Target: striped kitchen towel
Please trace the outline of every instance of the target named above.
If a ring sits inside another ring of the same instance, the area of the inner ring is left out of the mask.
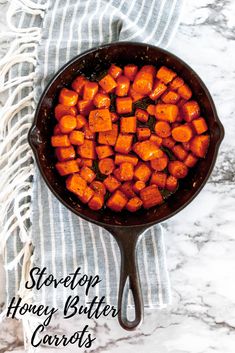
[[[101,44],[122,40],[146,42],[163,47],[168,46],[178,26],[183,0],[61,0],[11,0],[8,12],[8,24],[11,28],[6,35],[10,40],[16,35],[5,60],[0,67],[4,76],[2,82],[3,89],[10,91],[10,95],[4,107],[1,130],[6,139],[2,152],[1,162],[3,163],[6,187],[1,192],[2,205],[5,218],[4,231],[8,288],[8,298],[12,297],[19,287],[20,275],[16,269],[21,270],[21,284],[19,294],[27,300],[32,295],[36,301],[57,306],[61,306],[68,294],[65,289],[53,290],[47,287],[33,293],[24,292],[24,282],[32,264],[41,268],[45,267],[58,278],[63,277],[72,272],[78,267],[87,274],[99,274],[102,280],[95,293],[100,296],[105,295],[108,302],[116,305],[119,276],[119,253],[117,245],[108,232],[77,217],[64,207],[48,190],[31,158],[32,154],[27,145],[26,136],[31,123],[35,106],[44,87],[59,68],[69,60],[83,51]],[[161,307],[169,303],[170,295],[169,282],[165,259],[164,241],[161,226],[156,226],[146,232],[138,244],[138,259],[145,305]],[[31,257],[32,247],[34,251]]]

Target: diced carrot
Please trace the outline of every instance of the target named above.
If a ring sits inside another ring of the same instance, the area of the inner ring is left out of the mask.
[[[195,101],[187,101],[182,107],[183,119],[184,117],[185,121],[190,122],[194,119],[198,118],[200,115],[200,108],[197,102]]]
[[[60,129],[59,124],[56,124],[53,130],[53,135],[61,135],[62,133]]]
[[[184,125],[180,125],[177,127],[173,128],[172,133],[172,137],[173,137],[175,141],[180,142],[188,142],[193,136],[193,132],[190,126],[185,124]]]
[[[113,123],[119,120],[119,115],[118,117],[117,113],[113,112],[110,112],[111,118],[111,119]]]
[[[169,86],[172,90],[176,90],[182,86],[184,85],[184,80],[180,77],[176,76],[178,77],[175,77],[169,85]]]
[[[151,134],[150,139],[149,137],[150,141],[152,141],[156,143],[158,147],[161,146],[163,139],[160,137],[154,134]]]
[[[139,193],[140,191],[146,187],[146,185],[144,181],[138,180],[133,184],[133,190],[135,193]]]
[[[115,147],[115,151],[120,153],[123,154],[128,154],[130,151],[132,146],[133,136],[134,135],[128,134],[130,135],[122,134],[120,133],[118,136]]]
[[[105,196],[104,195],[106,194],[106,188],[104,184],[105,183],[103,183],[100,181],[94,180],[90,185],[90,187],[94,190],[96,194],[101,195]]]
[[[170,174],[167,178],[165,188],[166,186],[166,189],[172,192],[176,190],[178,187],[178,179],[171,175]]]
[[[92,168],[93,164],[93,160],[88,158],[82,158],[81,161],[81,167],[84,166],[86,166]]]
[[[182,143],[182,147],[183,146],[185,150],[190,151],[190,146],[191,148],[190,144],[190,140],[189,142]]]
[[[114,176],[110,175],[103,181],[105,182],[103,182],[106,187],[108,191],[112,193],[119,188],[121,184]]]
[[[57,147],[55,153],[56,151],[56,156],[59,161],[65,161],[70,160],[75,158],[75,151],[73,146],[68,146],[70,147]]]
[[[117,84],[113,77],[109,74],[106,75],[106,76],[102,78],[99,82],[99,84],[105,92],[109,93],[110,92],[114,90],[117,86]]]
[[[178,106],[173,104],[157,104],[156,107],[155,115],[157,119],[167,121],[171,123],[175,122],[179,111]]]
[[[166,154],[163,157],[157,158],[153,160],[150,161],[151,168],[155,170],[156,171],[161,171],[165,169],[167,167],[168,161],[169,160]]]
[[[130,79],[130,81],[134,81],[136,75],[138,70],[138,66],[133,64],[129,64],[125,66],[124,67],[124,75]]]
[[[79,168],[77,163],[76,160],[68,160],[70,161],[58,162],[57,162],[55,166],[60,175],[63,176],[70,174],[75,173],[79,171]]]
[[[133,101],[133,103],[134,103],[144,98],[147,95],[144,95],[135,91],[133,88],[133,86],[131,86],[129,91],[129,95],[130,95]]]
[[[93,101],[87,100],[79,100],[77,104],[78,110],[80,114],[85,116],[89,115],[90,111],[94,109],[94,106]]]
[[[190,152],[184,161],[184,163],[187,167],[191,168],[194,167],[198,160],[199,159],[192,154]]]
[[[164,138],[169,137],[171,134],[171,128],[170,124],[166,121],[157,121],[155,125],[155,129],[154,127],[156,133],[159,137]]]
[[[93,101],[95,106],[98,108],[104,108],[108,109],[110,106],[111,102],[110,97],[106,94],[105,94],[98,92],[95,96]]]
[[[115,92],[117,96],[122,97],[127,95],[129,90],[130,84],[130,79],[125,76],[122,75],[118,77],[117,82],[117,86]]]
[[[121,154],[117,153],[115,155],[115,161],[114,161],[116,165],[120,165],[122,163],[127,162],[133,164],[135,166],[136,166],[138,162],[138,158],[136,156],[132,155],[128,154],[130,155]]]
[[[175,145],[172,149],[172,151],[176,157],[178,159],[182,161],[187,157],[188,153],[183,147],[182,145],[178,144],[179,145]]]
[[[120,122],[120,132],[123,133],[135,133],[136,131],[137,121],[136,116],[132,116],[130,117],[121,117]]]
[[[93,100],[95,96],[98,91],[99,85],[98,87],[98,83],[89,81],[87,80],[84,86],[83,93],[83,100]]]
[[[52,136],[51,139],[51,145],[54,147],[69,147],[71,145],[68,135],[55,135],[57,136]]]
[[[134,168],[133,164],[126,162],[122,162],[119,167],[120,173],[120,177],[122,181],[129,181],[133,179],[134,173]]]
[[[143,207],[147,209],[157,205],[161,204],[163,200],[162,196],[156,185],[150,185],[140,191],[140,197],[143,203]]]
[[[80,95],[81,95],[85,84],[87,80],[84,76],[81,75],[76,78],[75,79],[72,83],[72,87],[74,91],[75,91]]]
[[[94,194],[94,191],[88,186],[87,186],[84,191],[81,197],[80,195],[79,198],[83,203],[88,203],[90,201]]]
[[[136,195],[133,190],[133,185],[131,181],[127,181],[125,182],[121,185],[120,190],[121,191],[125,194],[128,199],[129,199],[136,196]]]
[[[132,111],[132,99],[129,97],[120,97],[116,98],[116,105],[117,113],[120,114],[124,114],[131,113]]]
[[[77,110],[75,106],[66,106],[61,104],[57,104],[54,111],[55,114],[55,118],[59,121],[62,116],[67,115],[71,115],[75,116],[77,112]]]
[[[101,174],[108,175],[112,173],[115,167],[115,165],[113,159],[109,158],[104,158],[100,160],[98,164],[98,167]]]
[[[167,87],[164,83],[157,79],[158,80],[155,80],[152,91],[151,92],[149,95],[150,99],[155,100],[159,98],[167,89]]]
[[[150,104],[149,106],[148,104],[147,111],[149,114],[150,115],[154,115],[155,117],[156,106],[152,104]]]
[[[165,186],[167,178],[167,174],[163,172],[159,172],[155,171],[152,175],[151,177],[150,184],[154,184],[158,186],[158,187],[163,189],[164,187],[165,189]]]
[[[100,159],[106,158],[114,154],[113,149],[112,150],[111,146],[107,145],[100,145],[96,147],[96,152],[98,156],[99,160]]]
[[[111,209],[116,212],[120,212],[126,205],[128,201],[128,200],[124,193],[119,190],[116,190],[107,201],[107,207]]]
[[[192,125],[194,129],[197,134],[201,134],[207,131],[208,129],[207,123],[206,123],[205,119],[201,117],[202,118],[195,119],[192,121]]]
[[[162,66],[157,72],[157,78],[166,84],[170,83],[177,75],[175,72],[165,66]]]
[[[96,145],[95,141],[91,140],[85,139],[83,144],[79,146],[78,145],[77,152],[82,158],[92,159],[95,159],[96,157],[95,147]]]
[[[118,181],[121,181],[120,170],[121,169],[117,168],[113,171],[113,174]]]
[[[173,176],[178,179],[185,178],[188,172],[188,168],[183,162],[179,161],[170,161],[168,164],[168,169],[170,174]]]
[[[91,130],[91,131],[96,132],[107,131],[112,130],[112,122],[109,110],[107,109],[99,109],[95,110],[92,110],[89,115],[89,126]]]
[[[99,144],[114,146],[116,142],[118,134],[118,128],[117,124],[113,124],[112,126],[112,130],[104,132],[99,132],[98,140]]]
[[[134,80],[133,85],[133,89],[138,93],[145,95],[150,94],[151,90],[152,91],[155,74],[156,74],[156,70],[154,66],[150,65],[144,65],[146,66],[142,66],[140,70],[137,73]]]
[[[66,106],[75,106],[77,103],[78,99],[78,95],[75,91],[67,89],[68,88],[62,88],[59,95],[59,103]]]
[[[209,145],[210,139],[209,135],[197,135],[191,140],[190,144],[190,148],[193,153],[196,157],[204,158],[207,152]]]
[[[142,141],[147,140],[150,138],[151,132],[149,128],[145,127],[141,127],[137,128],[137,135],[138,141]]]
[[[83,128],[83,132],[84,132],[85,139],[91,140],[95,140],[96,136],[96,133],[91,130],[89,125],[87,122]]]
[[[87,183],[91,183],[96,177],[96,175],[92,169],[91,169],[87,166],[83,166],[80,171],[80,176],[85,180],[86,180]]]
[[[77,125],[77,122],[76,117],[69,115],[65,115],[60,119],[59,124],[59,126],[62,133],[68,133],[75,129]]]
[[[131,212],[135,212],[141,208],[143,203],[141,199],[140,198],[136,196],[137,197],[132,198],[128,201],[126,205],[126,209]]]
[[[149,179],[151,175],[151,170],[149,166],[145,163],[141,162],[139,162],[135,168],[134,171],[134,175],[135,179],[146,183]]]
[[[76,129],[81,129],[85,126],[87,122],[86,118],[82,115],[81,116],[80,114],[76,116],[76,123],[77,121],[76,125]]]
[[[145,123],[148,121],[149,116],[148,112],[142,109],[138,108],[135,111],[135,115],[138,121]]]
[[[174,147],[175,143],[176,143],[174,139],[170,136],[171,137],[163,138],[162,141],[162,146],[166,147],[170,149],[172,149]]]
[[[82,145],[84,142],[84,133],[80,131],[74,130],[71,133],[70,131],[69,138],[70,142],[75,145]]]
[[[95,193],[92,197],[88,203],[89,208],[96,211],[101,209],[103,207],[104,203],[104,196],[99,194],[97,194]]]
[[[188,100],[192,97],[192,92],[188,85],[187,84],[183,84],[185,85],[180,86],[177,91],[178,93],[183,99]]]
[[[134,152],[142,159],[145,161],[151,160],[157,158],[161,158],[159,157],[163,156],[163,152],[161,151],[157,145],[157,144],[152,141],[148,140],[141,142],[137,142],[133,147]]]
[[[164,103],[169,104],[175,104],[179,101],[180,97],[180,96],[177,92],[169,90],[170,91],[165,92],[162,96],[161,99]]]
[[[66,188],[73,193],[80,197],[82,197],[83,193],[87,186],[87,182],[77,173],[70,175],[66,180]]]
[[[111,64],[110,69],[109,67],[108,74],[109,74],[115,79],[116,79],[121,75],[123,70],[118,66],[114,64]]]

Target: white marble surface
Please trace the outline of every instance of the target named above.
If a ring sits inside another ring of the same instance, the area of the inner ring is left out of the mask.
[[[161,311],[153,310],[146,310],[144,326],[134,332],[124,332],[115,320],[92,322],[94,334],[97,338],[91,353],[116,353],[148,352],[169,353],[234,353],[235,349],[235,197],[235,116],[235,2],[231,0],[191,0],[186,2],[179,29],[171,45],[168,49],[190,64],[201,77],[211,92],[226,132],[216,167],[209,181],[201,193],[186,209],[164,224],[166,231],[167,255],[171,281],[173,301],[170,307]],[[22,342],[18,334],[14,337],[12,325],[6,322],[2,332],[11,331],[10,342],[4,344],[2,335],[0,335],[0,352],[12,350],[20,352],[25,350],[18,347]],[[81,327],[83,322],[71,323],[60,324],[60,332],[65,331],[72,333],[77,326]],[[66,351],[83,351],[71,345]],[[47,351],[54,352],[53,348],[42,348],[38,351]]]

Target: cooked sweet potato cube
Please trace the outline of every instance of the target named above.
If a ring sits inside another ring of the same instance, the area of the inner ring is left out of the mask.
[[[178,159],[182,161],[187,157],[188,153],[183,147],[183,146],[179,144],[180,145],[175,145],[172,149],[172,151],[176,157]]]
[[[88,203],[89,208],[96,211],[101,209],[103,207],[104,203],[104,196],[100,194],[96,194],[96,192],[92,197]]]
[[[78,164],[77,164],[76,160],[68,160],[70,161],[57,162],[55,166],[60,175],[63,176],[74,173],[78,172],[79,170]]]
[[[105,92],[109,93],[110,92],[116,88],[117,86],[117,84],[113,77],[109,74],[106,75],[106,76],[102,78],[99,82],[99,84]]]
[[[56,150],[56,156],[59,161],[63,161],[70,160],[75,158],[75,151],[73,146],[68,146],[70,147],[57,147]]]
[[[120,172],[120,177],[122,181],[129,181],[133,179],[134,173],[134,168],[133,164],[126,162],[122,162],[124,163],[121,163],[119,168]]]
[[[59,103],[66,106],[75,106],[77,103],[78,99],[78,95],[75,91],[67,89],[68,88],[62,88],[59,95]]]
[[[129,64],[125,66],[124,67],[124,75],[130,79],[130,81],[134,81],[136,75],[138,70],[138,66],[133,64]]]
[[[145,123],[147,122],[149,117],[149,113],[145,110],[138,108],[135,111],[135,115],[138,121]]]
[[[84,86],[87,80],[84,76],[80,75],[81,76],[76,77],[74,81],[72,82],[72,86],[73,90],[75,90],[79,95],[82,94]]]
[[[51,145],[54,147],[67,147],[71,145],[68,135],[67,134],[65,135],[60,135],[52,136],[51,139]]]
[[[107,95],[109,94],[103,94],[105,93],[98,92],[95,96],[93,101],[95,106],[98,108],[104,108],[108,109],[110,107],[111,101],[109,96]]]
[[[119,190],[116,190],[111,196],[108,200],[107,203],[107,207],[108,207],[113,210],[113,211],[118,212],[122,211],[123,209],[126,205],[128,201],[128,200],[124,193]]]
[[[110,175],[103,181],[105,182],[103,182],[106,187],[108,191],[112,193],[119,188],[121,184],[114,176]]]
[[[200,108],[197,102],[195,101],[188,101],[183,105],[181,109],[183,114],[183,117],[185,121],[190,122],[194,119],[199,118],[200,114]]]
[[[115,146],[115,151],[124,154],[128,154],[130,151],[132,146],[133,136],[134,135],[122,134],[120,133],[118,136]]]
[[[131,181],[127,181],[125,182],[121,185],[119,189],[125,194],[128,199],[129,199],[136,196],[135,192],[133,190],[133,185]]]
[[[154,84],[153,87],[153,88],[150,94],[149,95],[150,99],[155,100],[159,98],[167,89],[167,87],[164,83],[157,79]]]
[[[210,139],[209,135],[197,135],[191,140],[190,144],[190,148],[193,153],[196,157],[204,158],[207,152],[209,145]]]
[[[142,141],[147,140],[150,138],[151,132],[149,128],[145,127],[141,127],[137,128],[137,135],[138,141]]]
[[[146,183],[149,179],[151,175],[151,170],[147,163],[139,162],[135,168],[134,172],[134,176],[136,180],[142,181]]]
[[[179,101],[180,97],[180,96],[177,92],[169,90],[170,91],[165,92],[162,96],[161,99],[164,103],[169,104],[175,104]]]
[[[116,153],[115,156],[115,163],[116,165],[120,165],[121,163],[126,162],[133,164],[135,166],[136,166],[138,162],[138,158],[136,156],[132,155],[128,155]]]
[[[112,126],[112,130],[104,132],[99,132],[98,140],[99,144],[114,146],[116,142],[118,134],[118,128],[117,124],[113,124]]]
[[[91,183],[96,177],[96,175],[93,171],[93,170],[86,166],[83,166],[80,171],[80,176],[85,180],[86,180],[87,183]]]
[[[143,203],[141,199],[140,198],[136,196],[136,197],[130,199],[126,205],[126,209],[131,212],[135,212],[141,208]]]
[[[87,182],[77,173],[70,175],[66,180],[66,188],[70,191],[77,195],[77,196],[82,197],[83,193],[87,186]]]
[[[148,140],[141,142],[137,142],[133,147],[134,152],[143,160],[146,161],[151,160],[157,158],[159,158],[163,156],[163,153],[159,148],[155,142]]]
[[[90,201],[94,194],[94,190],[92,189],[88,186],[87,186],[84,191],[82,196],[79,196],[79,199],[84,203],[88,203]]]
[[[77,104],[78,110],[81,115],[88,116],[90,112],[90,111],[94,109],[94,106],[93,101],[87,100],[79,100]]]
[[[151,185],[145,188],[140,191],[140,197],[143,203],[143,207],[147,209],[162,203],[163,199],[162,195],[161,194],[156,185]]]
[[[95,141],[91,140],[85,139],[83,144],[79,146],[78,145],[77,151],[79,155],[83,158],[91,159],[95,159],[96,157],[95,148],[96,144]]]
[[[70,142],[75,145],[82,145],[84,142],[84,132],[75,130],[74,129],[71,133],[70,131],[69,138]]]
[[[96,148],[96,152],[98,156],[99,159],[102,159],[110,156],[114,154],[113,150],[110,146],[106,145],[100,145],[102,146],[97,146]]]
[[[112,130],[112,122],[109,110],[107,109],[98,109],[96,110],[92,110],[89,115],[89,126],[92,132],[101,132],[108,131]]]
[[[157,119],[167,121],[171,123],[175,122],[179,112],[178,106],[173,104],[157,104],[156,107],[155,115]]]
[[[198,160],[199,159],[192,154],[190,152],[184,161],[184,163],[187,167],[191,168],[194,167]]]
[[[136,132],[137,122],[136,116],[132,116],[130,117],[121,117],[120,122],[120,132],[123,133],[134,133]]]
[[[76,124],[76,129],[80,129],[79,130],[83,128],[87,123],[87,121],[85,117],[86,116],[84,116],[80,114],[76,116],[77,126]]]
[[[157,78],[166,84],[170,83],[177,75],[175,72],[165,66],[162,66],[157,72]]]
[[[117,113],[120,114],[127,114],[132,112],[132,101],[131,97],[119,97],[117,98],[116,99],[116,105]]]
[[[171,175],[169,177],[168,175],[166,182],[166,186],[165,184],[166,189],[172,192],[176,190],[178,187],[178,179]]]
[[[187,84],[183,84],[185,85],[180,86],[177,91],[182,98],[186,100],[189,100],[192,96],[192,92],[188,85]]]
[[[205,119],[201,117],[202,118],[195,119],[192,121],[192,125],[194,129],[197,134],[201,134],[207,131],[208,129],[207,123],[206,123]]]
[[[121,75],[123,70],[118,66],[114,64],[111,64],[110,69],[109,67],[108,74],[109,74],[115,79],[116,79]]]
[[[98,84],[95,82],[86,81],[85,86],[84,84],[83,95],[83,100],[93,100],[95,96],[98,91]]]
[[[165,188],[165,186],[167,178],[167,174],[162,172],[159,172],[155,171],[152,175],[151,177],[150,184],[154,184],[158,186],[160,188]]]

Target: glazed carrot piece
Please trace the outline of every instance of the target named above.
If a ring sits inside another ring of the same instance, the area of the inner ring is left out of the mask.
[[[92,110],[89,115],[89,126],[92,132],[99,132],[112,130],[112,122],[109,110],[107,109],[99,109],[95,110]]]
[[[57,147],[55,151],[56,152],[56,156],[59,161],[65,161],[70,160],[75,158],[75,150],[73,146],[68,146],[70,147]]]
[[[76,116],[76,129],[80,129],[79,130],[83,128],[86,124],[87,122],[86,118],[82,115],[80,115],[80,114]]]
[[[156,107],[155,115],[157,119],[167,121],[170,123],[171,123],[175,122],[179,112],[178,106],[173,104],[157,104]]]
[[[164,154],[164,156],[150,161],[151,168],[155,170],[156,171],[163,171],[167,166],[168,162],[168,158],[166,154]]]
[[[165,188],[166,186],[166,189],[172,192],[176,190],[178,187],[178,179],[171,175],[170,174],[167,178]]]
[[[75,79],[72,83],[72,87],[74,91],[75,91],[80,95],[82,94],[84,86],[87,80],[84,76],[81,75],[76,78]]]
[[[116,105],[117,113],[120,114],[127,114],[132,112],[132,99],[129,97],[119,97],[117,98],[116,99]]]
[[[164,103],[169,104],[177,104],[178,100],[179,102],[180,96],[177,92],[169,90],[170,91],[165,92],[162,96],[161,99]]]
[[[106,94],[98,92],[95,96],[93,100],[94,104],[97,108],[104,108],[108,109],[110,106],[111,102],[110,97]]]
[[[197,134],[201,134],[207,131],[208,129],[207,123],[206,123],[205,119],[201,117],[202,118],[195,119],[192,121],[192,125],[194,129]]]
[[[87,100],[79,100],[77,104],[78,110],[80,114],[85,116],[89,115],[90,111],[94,109],[94,106],[93,101]]]
[[[128,79],[129,77],[130,81],[134,81],[136,75],[138,70],[138,66],[133,64],[129,64],[125,66],[124,67],[124,74]]]
[[[95,140],[96,136],[96,133],[91,130],[89,125],[86,121],[86,123],[82,130],[84,133],[85,139],[91,140]]]
[[[133,185],[133,191],[138,194],[141,190],[145,188],[146,186],[145,182],[140,180],[137,180]]]
[[[95,96],[98,91],[98,87],[99,88],[97,83],[95,82],[93,82],[87,81],[84,86],[83,93],[83,100],[93,100]]]
[[[77,112],[77,110],[75,106],[67,106],[60,104],[58,104],[55,108],[54,112],[55,114],[55,118],[59,121],[62,116],[67,115],[71,115],[76,116]]]
[[[110,75],[115,79],[116,79],[122,75],[122,70],[123,72],[122,68],[121,68],[118,66],[114,64],[111,64],[110,69],[109,67],[108,74]]]
[[[69,147],[71,145],[68,135],[59,135],[55,136],[52,136],[51,139],[51,145],[54,147]]]
[[[175,141],[170,135],[169,137],[165,138],[162,139],[162,146],[166,147],[170,149],[172,149],[174,146],[176,142]]]
[[[192,91],[191,90],[187,84],[183,84],[185,85],[180,86],[177,91],[180,96],[184,99],[187,100],[191,99],[192,95]]]
[[[93,171],[92,169],[91,169],[87,166],[83,166],[80,171],[80,176],[85,180],[86,180],[87,183],[91,183],[96,177],[96,175]]]
[[[164,138],[169,137],[171,134],[171,128],[170,124],[166,121],[159,121],[157,122],[156,123],[154,129],[156,133],[159,137]]]
[[[116,142],[118,134],[118,128],[117,124],[113,124],[112,126],[112,130],[104,132],[99,132],[98,139],[99,144],[114,146]]]
[[[90,185],[90,187],[94,190],[96,194],[101,195],[103,195],[103,197],[106,193],[106,188],[104,184],[105,183],[99,182],[101,181],[94,180]]]
[[[154,134],[151,134],[150,138],[148,139],[151,141],[155,142],[159,148],[160,145],[161,146],[163,139],[160,137]]]
[[[159,148],[153,141],[148,140],[141,142],[137,142],[133,147],[134,152],[142,159],[145,161],[151,160],[157,158],[161,158],[159,157],[163,156],[163,153]]]
[[[167,176],[167,174],[162,172],[158,172],[156,171],[152,174],[150,182],[151,185],[154,184],[158,186],[160,188],[164,189],[166,184]]]
[[[101,159],[98,164],[99,172],[100,170],[101,174],[108,175],[112,173],[115,167],[115,165],[113,159],[109,158],[103,158],[105,159]]]
[[[157,75],[156,75],[159,80],[166,84],[170,83],[177,75],[175,72],[165,66],[163,66],[157,71]]]
[[[114,154],[113,149],[108,145],[101,145],[96,147],[96,152],[99,159],[101,159],[109,157]]]
[[[150,138],[151,132],[149,128],[145,127],[139,127],[141,128],[137,128],[137,137],[138,141],[142,141],[147,140]]]
[[[138,121],[145,123],[147,122],[149,117],[149,113],[146,111],[142,109],[138,108],[137,108],[135,112],[135,115]],[[154,107],[154,111],[155,113],[155,109]]]
[[[180,125],[177,127],[173,128],[172,133],[172,137],[173,137],[175,141],[180,142],[188,142],[193,136],[193,132],[192,128],[188,125],[184,124],[186,125]]]
[[[194,119],[199,118],[200,114],[200,108],[197,102],[195,101],[188,101],[182,106],[182,110],[183,116],[185,121],[190,122]]]
[[[119,181],[121,181],[120,170],[121,169],[118,168],[114,169],[113,174],[115,178]]]
[[[95,147],[96,145],[95,141],[91,140],[85,139],[83,144],[77,147],[77,153],[83,158],[91,159],[95,159],[96,157]]]
[[[77,103],[78,99],[78,95],[75,91],[67,89],[68,88],[62,88],[59,95],[59,103],[66,106],[75,106]]]
[[[59,122],[59,125],[61,132],[65,134],[70,132],[74,130],[76,128],[77,124],[77,122],[76,117],[69,115],[65,115],[62,117],[61,118]]]
[[[154,83],[153,88],[150,94],[149,95],[150,99],[155,100],[159,98],[167,89],[167,87],[164,83],[157,79]]]
[[[56,124],[53,130],[53,135],[61,135],[62,133],[60,129],[59,124]]]
[[[133,186],[132,181],[125,181],[121,186],[119,189],[120,191],[124,193],[127,198],[129,199],[136,196],[136,195],[133,190]]]
[[[190,146],[191,148],[190,144],[190,140],[189,142],[182,143],[182,147],[183,146],[185,150],[190,151]]]
[[[71,175],[66,179],[66,188],[73,193],[80,197],[82,197],[83,193],[87,186],[87,182],[78,174],[80,173],[76,173]]]
[[[149,106],[148,104],[147,111],[149,115],[155,115],[156,108],[155,105],[151,104]]]
[[[117,86],[115,92],[116,95],[120,97],[126,96],[128,93],[130,85],[130,79],[125,76],[122,75],[118,77],[117,82]]]
[[[191,168],[194,167],[198,160],[199,159],[192,154],[190,152],[184,161],[184,163],[187,167]]]
[[[156,72],[156,70],[154,66],[150,65],[145,65],[138,71],[135,77],[133,84],[133,89],[138,93],[145,95],[150,94],[151,90],[152,91],[154,79]]]
[[[137,122],[136,116],[132,116],[130,117],[121,117],[120,122],[120,132],[123,133],[134,133],[136,132]]]
[[[85,158],[81,158],[80,166],[83,167],[81,166],[86,166],[92,168],[93,164],[93,160],[91,159]]]
[[[169,86],[172,90],[176,90],[182,86],[184,85],[184,80],[180,77],[176,76],[178,77],[175,77],[169,85]]]
[[[170,161],[168,164],[168,169],[170,174],[173,176],[178,179],[185,178],[188,172],[188,168],[183,162],[179,161]]]
[[[79,171],[79,168],[77,162],[74,160],[68,160],[70,161],[57,162],[55,166],[60,175],[63,176],[70,174],[75,173]]]
[[[121,184],[114,176],[110,175],[103,181],[105,182],[103,182],[108,191],[112,193],[119,188]]]
[[[104,196],[99,194],[97,194],[95,193],[92,197],[88,203],[89,208],[96,211],[101,209],[103,207],[104,203]]]
[[[123,181],[129,181],[133,179],[134,173],[134,168],[133,164],[126,162],[122,162],[119,167],[120,173],[120,179]]]
[[[172,151],[176,157],[178,159],[182,161],[185,160],[186,156],[187,158],[188,152],[181,146],[183,145],[175,145],[172,149]]]
[[[128,154],[130,151],[132,146],[133,136],[134,135],[128,134],[130,135],[122,134],[120,133],[118,136],[115,147],[115,151],[120,153],[123,154]]]
[[[89,202],[94,195],[94,191],[88,186],[87,186],[84,191],[81,197],[80,195],[79,198],[82,202],[86,204],[87,203]]]
[[[128,200],[124,193],[119,190],[116,190],[111,196],[108,200],[107,203],[107,207],[116,212],[120,212],[126,205],[128,201]]]
[[[115,155],[115,159],[114,161],[116,165],[120,165],[120,164],[125,162],[133,164],[135,166],[136,166],[138,162],[138,158],[136,156],[132,155],[128,155],[116,153]]]
[[[149,166],[145,163],[141,162],[139,162],[135,168],[134,171],[134,178],[145,183],[148,181],[151,175],[151,170]]]
[[[190,148],[193,153],[196,157],[204,158],[207,152],[209,145],[210,139],[209,135],[197,135],[191,140],[190,144]]]
[[[147,209],[157,205],[161,204],[163,200],[162,196],[156,185],[151,185],[145,188],[140,191],[140,197],[143,203],[143,207]]]
[[[118,121],[119,119],[119,115],[118,117],[117,113],[113,112],[111,112],[110,111],[111,119],[113,123]]]
[[[141,199],[140,198],[136,196],[137,197],[132,198],[128,201],[126,205],[126,209],[131,212],[135,212],[141,208],[143,203]]]
[[[114,90],[117,86],[117,84],[113,77],[109,74],[106,75],[106,76],[102,78],[99,82],[99,84],[106,93],[108,93]]]
[[[144,98],[147,95],[140,94],[142,93],[136,92],[133,88],[133,86],[131,86],[129,91],[129,95],[131,96],[133,103],[134,103]]]
[[[84,142],[84,133],[80,131],[74,130],[72,132],[71,131],[69,135],[69,139],[71,143],[71,144],[76,145],[82,145]]]

